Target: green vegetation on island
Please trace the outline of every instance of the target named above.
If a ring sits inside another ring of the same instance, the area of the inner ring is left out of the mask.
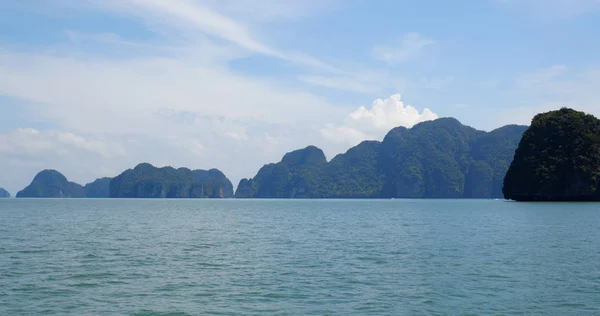
[[[111,198],[228,198],[233,197],[233,187],[231,183],[223,173],[217,169],[205,170],[192,170],[185,168],[181,168],[177,169],[170,167],[157,168],[147,163],[141,163],[133,169],[127,170],[111,180],[109,192]]]
[[[217,169],[205,170],[190,170],[186,168],[175,169],[171,167],[157,168],[144,162],[135,168],[126,171],[114,178],[101,178],[84,186],[68,181],[66,177],[56,170],[44,170],[37,174],[31,184],[17,194],[17,198],[107,198],[112,197],[121,198],[233,198],[233,188],[231,183],[223,173]]]
[[[85,191],[83,187],[76,183],[68,181],[66,177],[56,170],[43,170],[36,175],[29,186],[17,193],[16,198],[83,198],[85,195]]]
[[[505,198],[520,201],[600,201],[600,120],[591,115],[566,108],[536,115],[531,124],[522,137],[504,181],[503,191]]]
[[[86,198],[107,198],[111,196],[109,191],[111,178],[106,177],[98,179],[91,183],[85,185],[84,188]]]
[[[410,129],[399,127],[390,131],[382,142],[366,141],[327,162],[322,150],[312,146],[286,154],[280,162],[264,165],[254,178],[241,180],[236,191],[236,198],[446,198],[502,198],[502,182],[525,126],[509,125],[487,133],[465,126],[453,118],[444,118],[418,124]]]

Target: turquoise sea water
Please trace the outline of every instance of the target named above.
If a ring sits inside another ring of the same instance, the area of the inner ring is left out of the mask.
[[[351,315],[600,315],[600,204],[526,204],[487,200],[194,200],[16,200],[0,200],[0,315]]]

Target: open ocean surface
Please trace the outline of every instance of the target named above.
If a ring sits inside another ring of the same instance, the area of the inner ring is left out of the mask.
[[[548,203],[532,204],[485,200],[21,200],[0,200],[0,315],[398,315],[600,315],[600,203]]]

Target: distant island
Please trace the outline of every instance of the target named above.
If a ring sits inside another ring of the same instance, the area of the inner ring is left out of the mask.
[[[590,115],[570,109],[563,109],[540,114],[534,117],[530,126],[525,132],[516,151],[514,158],[506,175],[503,190],[505,198],[520,201],[600,201],[600,120]]]
[[[190,170],[186,168],[175,169],[171,167],[158,168],[143,162],[134,168],[126,171],[114,178],[101,178],[84,186],[67,180],[65,176],[55,170],[44,170],[37,174],[31,184],[17,194],[17,198],[229,198],[233,197],[233,187],[231,183],[223,173],[217,169],[205,170]]]
[[[124,172],[110,181],[110,186],[109,190],[111,198],[233,198],[233,186],[229,179],[220,171],[216,169],[206,170],[192,170],[185,168],[181,168],[177,169],[170,167],[157,168],[146,162]]]
[[[0,188],[0,198],[9,198],[11,197],[10,193],[3,188]]]
[[[503,180],[526,126],[510,125],[488,132],[480,131],[464,125],[452,118],[441,118],[436,120],[420,123],[411,128],[398,127],[390,131],[383,141],[366,141],[327,162],[322,150],[313,146],[288,153],[277,163],[267,164],[259,170],[254,178],[240,180],[235,198],[501,198]]]
[[[142,163],[113,178],[101,178],[83,186],[68,180],[57,170],[44,170],[37,174],[29,186],[16,194],[18,198],[270,198],[504,198],[519,201],[600,201],[600,120],[591,115],[565,108],[559,110],[536,115],[530,126],[508,125],[489,132],[480,131],[464,125],[452,118],[443,118],[418,124],[411,128],[398,127],[391,130],[382,141],[365,141],[328,161],[321,149],[312,146],[286,153],[280,162],[264,165],[253,178],[241,179],[235,192],[229,179],[218,169],[201,170],[167,167],[158,168],[148,163]],[[8,192],[0,189],[0,197],[9,197]]]
[[[30,185],[17,193],[16,198],[80,198],[85,197],[85,191],[83,187],[76,183],[68,181],[66,177],[56,170],[43,170],[36,175]]]
[[[503,180],[526,126],[510,125],[488,132],[480,131],[464,125],[454,118],[441,118],[436,120],[420,123],[411,128],[398,127],[391,130],[382,141],[365,141],[328,161],[321,149],[311,146],[285,154],[280,162],[264,165],[253,178],[240,180],[235,195],[230,180],[218,169],[203,170],[177,169],[170,167],[158,168],[144,162],[112,178],[102,178],[83,186],[69,181],[56,170],[44,170],[37,175],[29,186],[18,193],[16,197],[95,198],[335,198],[501,198]]]

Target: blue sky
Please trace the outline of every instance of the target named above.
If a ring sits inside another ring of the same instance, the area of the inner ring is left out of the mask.
[[[535,113],[567,106],[600,115],[600,54],[600,0],[479,0],[447,1],[285,0],[0,0],[0,135],[0,184],[15,194],[42,168],[56,168],[74,181],[85,183],[102,176],[112,176],[140,162],[196,168],[220,168],[236,183],[240,178],[253,176],[262,164],[278,160],[285,152],[312,144],[322,147],[330,158],[365,139],[381,139],[390,128],[400,125],[409,126],[427,120],[450,115],[475,128],[490,130],[509,123],[527,124]]]

